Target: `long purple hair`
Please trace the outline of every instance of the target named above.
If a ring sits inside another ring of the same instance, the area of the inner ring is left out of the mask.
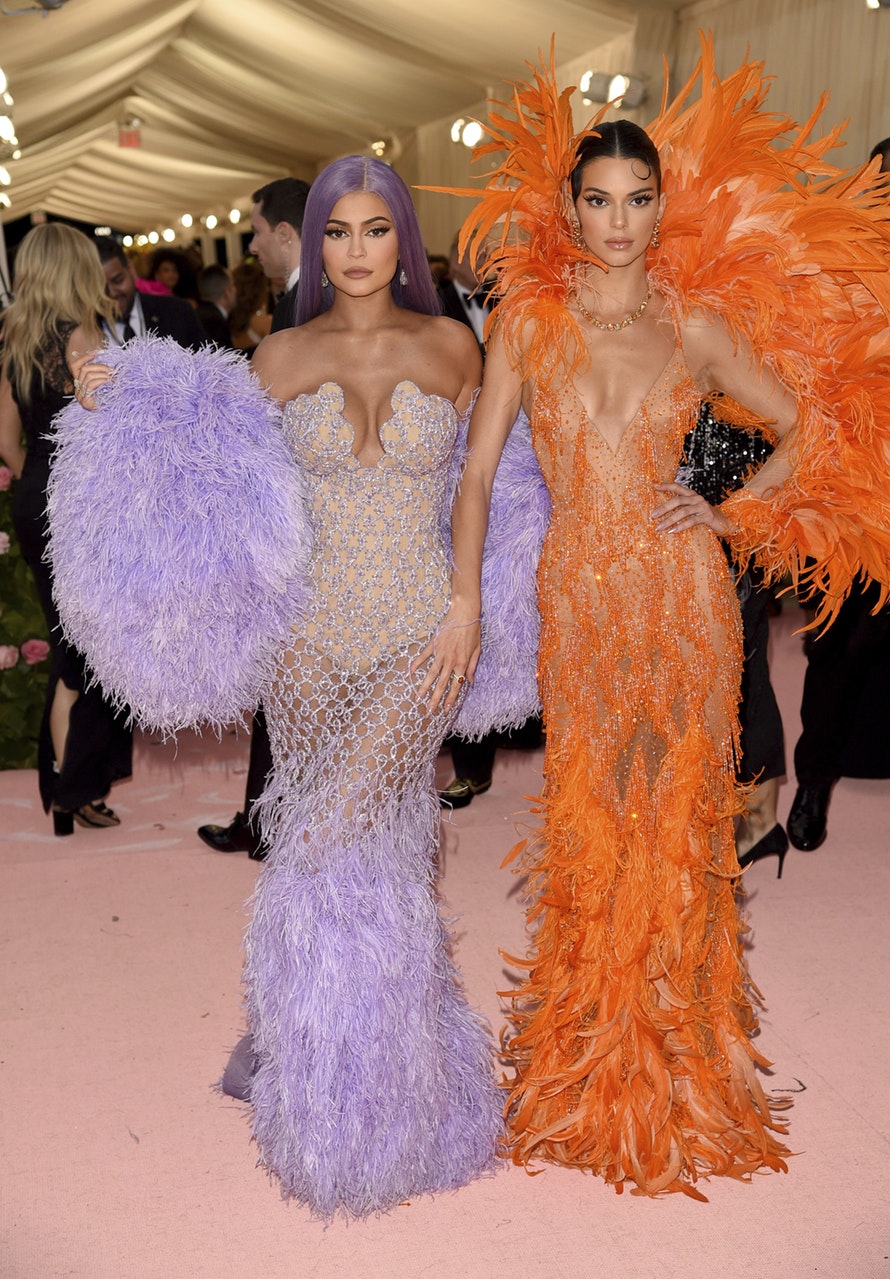
[[[415,210],[407,187],[393,169],[380,160],[355,155],[336,160],[326,167],[312,184],[306,205],[302,234],[300,278],[298,291],[297,324],[302,324],[327,310],[333,303],[334,291],[332,286],[322,287],[322,251],[325,230],[333,208],[342,196],[358,192],[369,192],[381,197],[392,217],[399,247],[399,266],[390,285],[393,297],[398,306],[430,315],[441,315],[441,306],[434,285]],[[402,270],[408,278],[404,286],[398,281]]]

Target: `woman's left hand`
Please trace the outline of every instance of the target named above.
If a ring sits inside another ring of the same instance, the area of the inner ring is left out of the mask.
[[[724,536],[731,531],[732,525],[719,509],[709,504],[701,495],[678,483],[654,484],[656,491],[669,495],[665,501],[652,512],[658,531],[674,533],[702,525],[710,529],[719,536]]]
[[[79,403],[88,410],[95,410],[97,406],[95,391],[114,377],[116,369],[97,361],[97,357],[101,355],[101,351],[94,351],[84,355],[74,355],[70,362],[75,395]]]

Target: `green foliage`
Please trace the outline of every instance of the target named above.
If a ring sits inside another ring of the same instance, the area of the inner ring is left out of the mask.
[[[47,630],[31,573],[21,555],[12,526],[11,509],[12,489],[0,490],[0,531],[9,537],[9,550],[0,556],[0,647],[11,646],[20,652],[16,664],[8,669],[0,669],[0,768],[35,768],[37,763],[37,742],[45,698],[49,664],[48,658],[30,665],[21,657],[21,645],[31,639],[47,639]]]

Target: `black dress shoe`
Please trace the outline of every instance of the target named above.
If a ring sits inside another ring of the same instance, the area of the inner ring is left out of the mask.
[[[792,844],[798,849],[805,851],[816,850],[824,841],[827,834],[827,814],[833,782],[808,786],[799,785],[787,820],[787,833]]]
[[[247,852],[251,859],[262,861],[266,859],[267,851],[260,837],[252,830],[243,813],[239,811],[229,826],[210,824],[199,826],[197,833],[204,843],[216,851],[226,853]]]
[[[461,778],[455,777],[443,791],[439,792],[440,807],[454,809],[462,808],[468,806],[476,795],[482,794],[488,791],[492,784],[491,778],[480,782],[476,782]]]

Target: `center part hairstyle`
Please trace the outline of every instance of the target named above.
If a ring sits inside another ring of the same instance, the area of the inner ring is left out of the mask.
[[[576,162],[570,175],[572,201],[577,200],[581,190],[584,168],[589,162],[601,158],[613,158],[639,161],[644,168],[636,175],[645,182],[654,177],[657,193],[661,192],[661,165],[657,148],[648,135],[638,124],[625,119],[598,123],[595,132],[585,136],[578,145]]]
[[[393,169],[380,160],[356,155],[336,160],[326,167],[312,184],[306,207],[302,236],[300,276],[297,303],[297,325],[302,324],[329,309],[333,302],[334,290],[332,285],[322,286],[324,232],[334,207],[344,195],[367,192],[378,196],[385,204],[392,218],[399,249],[399,262],[391,284],[392,297],[400,307],[431,315],[441,315],[441,307],[434,285],[415,210],[407,187]],[[403,271],[408,283],[401,285],[399,278]]]

